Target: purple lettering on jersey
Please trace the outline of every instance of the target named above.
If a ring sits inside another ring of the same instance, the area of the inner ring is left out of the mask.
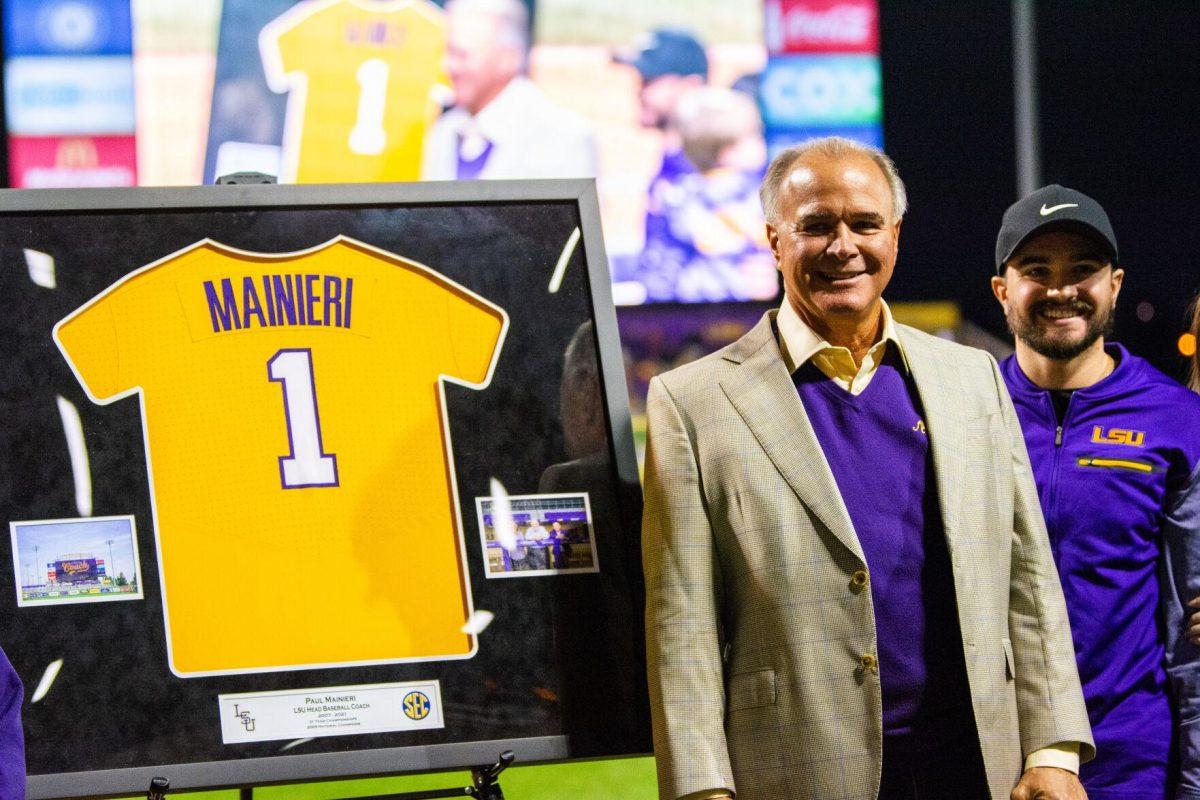
[[[306,274],[304,277],[304,286],[306,298],[308,325],[322,325],[321,321],[317,317],[316,313],[321,297],[314,290],[314,284],[318,282],[321,276],[316,274]]]
[[[303,276],[297,273],[295,276],[296,303],[298,324],[307,326],[308,322],[306,315],[306,301],[304,291]]]
[[[397,46],[402,45],[406,36],[406,27],[390,24],[386,21],[377,21],[353,21],[346,24],[344,31],[344,39],[351,44],[386,45]]]
[[[253,277],[247,276],[243,278],[243,320],[242,327],[250,328],[250,319],[252,315],[257,316],[259,327],[266,327],[267,323],[262,310],[262,305],[257,293],[256,286]]]
[[[337,276],[327,275],[324,278],[324,310],[323,315],[325,327],[330,325],[341,327],[343,318],[341,301],[342,293],[341,278]]]
[[[270,326],[276,326],[277,324],[273,294],[271,288],[271,276],[262,275],[263,295],[267,312],[268,322]]]
[[[291,275],[271,275],[273,289],[272,294],[278,309],[278,324],[284,324],[293,325],[297,324],[297,308]]]
[[[258,276],[243,276],[240,303],[231,278],[221,278],[219,287],[212,281],[204,281],[203,286],[214,333],[253,328],[256,321],[258,328],[304,325],[351,328],[353,279],[336,275],[308,274],[273,274]]]
[[[242,327],[230,278],[222,278],[221,283],[221,298],[217,297],[216,290],[211,281],[204,281],[204,289],[211,319],[214,333],[238,329]]]

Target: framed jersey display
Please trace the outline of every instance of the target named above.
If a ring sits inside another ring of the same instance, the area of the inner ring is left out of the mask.
[[[0,282],[11,304],[0,325],[0,507],[10,529],[12,570],[0,571],[0,642],[27,687],[25,714],[30,798],[68,797],[143,792],[151,774],[167,777],[174,790],[472,765],[511,748],[522,762],[646,752],[650,748],[643,670],[638,532],[640,502],[625,383],[593,185],[589,180],[497,184],[247,185],[154,190],[6,191],[0,203]]]

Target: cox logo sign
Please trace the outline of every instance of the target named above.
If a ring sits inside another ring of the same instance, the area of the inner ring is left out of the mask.
[[[878,57],[872,56],[786,56],[770,59],[760,84],[765,126],[774,128],[870,124],[879,122],[881,115],[880,73]]]

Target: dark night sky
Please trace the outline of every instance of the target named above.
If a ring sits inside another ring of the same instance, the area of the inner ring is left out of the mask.
[[[1200,72],[1194,48],[1200,37],[1200,6],[1184,0],[1144,2],[1045,0],[1037,3],[1038,59],[1043,183],[1059,182],[1087,192],[1103,204],[1112,218],[1128,276],[1118,309],[1117,338],[1175,377],[1183,376],[1183,361],[1173,344],[1184,326],[1184,307],[1200,288],[1200,232],[1194,222],[1200,129],[1195,122]],[[1003,210],[1016,198],[1009,2],[957,2],[953,0],[881,0],[881,25],[885,142],[909,188],[910,210],[903,229],[900,264],[888,295],[898,300],[946,298],[958,301],[967,318],[1001,335],[1004,321],[988,287],[995,236]],[[1134,309],[1145,300],[1156,310],[1150,322],[1139,322]]]

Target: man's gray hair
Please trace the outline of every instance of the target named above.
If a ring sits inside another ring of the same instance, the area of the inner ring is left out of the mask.
[[[527,54],[530,47],[530,29],[528,8],[522,0],[449,0],[444,7],[446,13],[463,13],[488,15],[496,21],[495,37],[497,41]]]
[[[872,160],[879,167],[886,179],[891,192],[893,212],[896,219],[902,219],[907,209],[906,189],[894,163],[883,151],[878,148],[838,136],[831,136],[809,140],[783,150],[771,162],[767,169],[760,191],[760,198],[765,218],[771,224],[779,220],[779,191],[783,182],[800,159],[810,155],[817,155],[835,159],[851,156],[864,156]]]

